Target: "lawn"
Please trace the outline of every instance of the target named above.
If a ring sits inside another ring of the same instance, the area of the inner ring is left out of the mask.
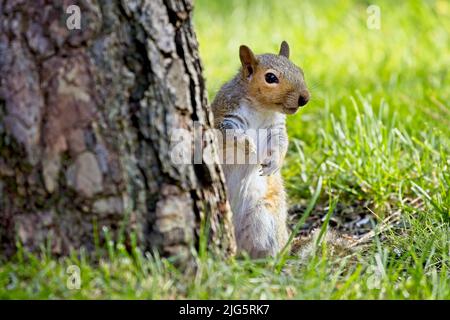
[[[0,265],[0,298],[124,298],[263,299],[450,299],[450,60],[450,3],[446,1],[375,1],[381,12],[380,29],[368,28],[368,1],[222,1],[196,0],[194,19],[210,100],[223,82],[229,79],[239,68],[238,46],[247,43],[256,53],[277,52],[281,40],[289,41],[292,60],[303,68],[312,96],[310,103],[288,121],[290,147],[283,171],[291,208],[290,224],[306,235],[315,225],[325,234],[326,228],[346,233],[348,242],[316,241],[306,249],[268,260],[227,259],[203,250],[195,254],[198,268],[181,272],[168,261],[135,248],[128,253],[123,246],[109,241],[106,255],[96,264],[89,260],[83,251],[57,260],[42,250],[42,255],[32,255],[20,250],[14,259]],[[67,289],[69,265],[79,266],[82,276],[81,289]]]

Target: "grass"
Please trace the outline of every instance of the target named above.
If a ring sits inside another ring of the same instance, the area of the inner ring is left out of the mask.
[[[252,261],[248,259],[224,259],[212,253],[204,252],[195,255],[198,269],[181,272],[167,260],[135,249],[128,253],[121,244],[110,243],[108,253],[98,264],[94,263],[81,251],[67,258],[55,259],[43,251],[41,255],[32,255],[20,250],[14,259],[0,264],[0,298],[148,298],[313,299],[450,299],[450,146],[450,5],[448,1],[374,1],[381,9],[381,30],[369,30],[366,25],[368,3],[364,1],[340,1],[331,5],[328,1],[217,1],[197,0],[194,18],[211,99],[220,85],[235,73],[239,65],[237,48],[244,42],[258,53],[276,52],[281,40],[287,40],[291,47],[291,59],[303,68],[313,96],[312,101],[296,115],[289,118],[288,129],[291,143],[284,171],[290,203],[310,204],[312,208],[338,203],[348,206],[363,202],[367,211],[374,217],[374,232],[363,249],[347,254],[336,254],[326,242],[319,243],[308,256],[288,255],[262,261]],[[72,291],[67,288],[67,268],[70,264],[79,266],[82,277],[81,289]]]

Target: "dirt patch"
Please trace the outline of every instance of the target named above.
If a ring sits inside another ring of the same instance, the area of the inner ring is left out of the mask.
[[[356,202],[350,205],[341,203],[337,204],[330,218],[329,225],[330,228],[338,232],[351,237],[357,239],[373,230],[373,226],[377,221],[369,209],[368,210],[369,204],[367,201]],[[299,236],[308,236],[314,230],[321,227],[325,220],[329,209],[329,205],[318,205],[306,220],[299,230]],[[296,204],[289,209],[288,214],[288,224],[290,228],[293,228],[306,210],[307,205]]]

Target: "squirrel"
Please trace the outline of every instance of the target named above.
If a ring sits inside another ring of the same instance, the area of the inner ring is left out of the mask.
[[[238,253],[247,252],[251,258],[261,258],[275,255],[285,246],[288,239],[286,195],[280,170],[288,147],[288,138],[286,128],[286,116],[297,112],[300,106],[305,106],[311,97],[305,82],[303,70],[289,60],[290,49],[288,43],[283,40],[278,54],[267,54],[255,55],[249,47],[241,45],[239,49],[239,56],[242,65],[235,76],[221,87],[211,105],[214,118],[214,125],[220,134],[219,142],[227,158],[221,163],[224,172],[227,192],[230,203]],[[236,152],[244,156],[246,161],[236,161]],[[231,150],[231,164],[229,154],[230,146]]]

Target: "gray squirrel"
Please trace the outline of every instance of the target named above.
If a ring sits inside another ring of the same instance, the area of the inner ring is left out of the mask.
[[[289,60],[289,45],[283,40],[278,54],[268,54],[254,55],[251,49],[244,45],[240,46],[239,53],[242,66],[237,74],[219,90],[212,104],[215,128],[220,129],[222,150],[230,150],[234,160],[235,151],[242,152],[246,160],[257,159],[253,162],[233,163],[226,162],[223,166],[228,196],[231,207],[238,252],[246,252],[253,258],[258,258],[275,255],[287,244],[288,232],[286,224],[287,212],[286,195],[280,170],[288,147],[288,138],[286,130],[286,116],[297,112],[300,106],[304,106],[311,98],[305,82],[303,71]],[[254,136],[247,133],[262,130],[265,134]]]

